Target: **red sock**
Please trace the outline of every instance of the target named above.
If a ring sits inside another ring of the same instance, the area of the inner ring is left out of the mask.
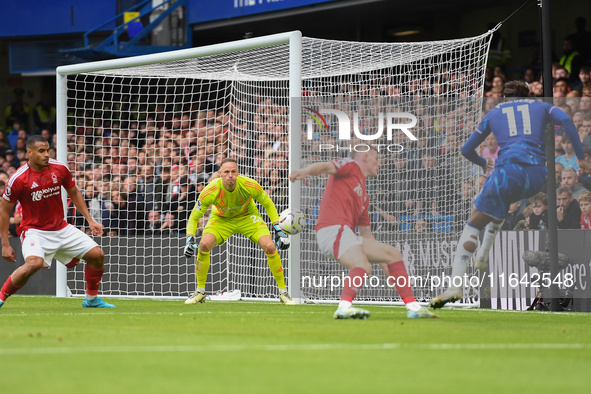
[[[19,286],[13,285],[12,280],[10,275],[2,287],[0,291],[0,301],[5,302],[7,298],[15,293],[21,288],[24,286]]]
[[[84,270],[85,279],[87,284],[86,289],[86,293],[89,295],[94,296],[98,295],[99,286],[104,272],[104,268],[100,269],[96,269],[92,268],[87,265]]]
[[[405,304],[416,301],[413,294],[413,290],[405,267],[403,261],[399,261],[388,264],[389,274],[388,283],[391,287],[394,285],[398,293],[404,302]]]
[[[345,278],[340,300],[352,302],[356,295],[360,287],[362,287],[365,279],[367,276],[367,271],[359,267],[354,267]]]

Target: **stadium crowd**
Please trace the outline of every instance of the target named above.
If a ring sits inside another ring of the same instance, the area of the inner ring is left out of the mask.
[[[253,94],[248,105],[225,106],[222,110],[200,109],[190,105],[176,108],[169,104],[154,104],[146,107],[131,103],[112,108],[114,100],[88,101],[86,107],[68,114],[67,163],[84,195],[93,219],[104,226],[106,235],[135,236],[184,236],[187,220],[199,193],[216,174],[219,162],[228,156],[237,159],[244,174],[255,178],[274,200],[279,211],[287,207],[288,133],[287,107],[261,95]],[[488,174],[461,170],[460,142],[474,130],[476,124],[448,114],[445,119],[424,115],[417,130],[418,142],[406,145],[402,153],[380,154],[382,169],[379,178],[367,188],[373,191],[371,213],[375,229],[424,232],[458,230],[465,222],[474,199]],[[5,129],[0,132],[0,191],[4,189],[11,174],[28,159],[24,141],[31,135],[40,134],[50,142],[52,156],[56,158],[55,109],[51,102],[51,94],[45,94],[33,109],[26,103],[22,89],[14,89],[15,99],[5,110]],[[555,141],[559,228],[590,228],[591,175],[580,171],[570,142],[561,129],[555,129]],[[572,61],[555,63],[552,70],[554,104],[572,117],[584,146],[587,160],[591,161],[591,65]],[[468,75],[448,75],[444,83],[416,79],[403,86],[371,84],[358,86],[357,98],[367,95],[375,98],[402,97],[408,90],[424,96],[445,96],[447,85],[467,83]],[[543,193],[512,205],[503,229],[538,229],[547,227],[547,197]],[[507,79],[503,66],[486,68],[482,115],[494,107],[502,95],[502,88]],[[537,68],[523,68],[521,79],[528,82],[532,96],[542,98],[542,80]],[[486,158],[496,159],[499,147],[492,133],[481,147],[480,154]],[[324,159],[313,146],[323,142],[323,136],[307,143],[305,162]],[[85,220],[69,201],[68,221],[87,231]],[[10,219],[10,234],[18,237],[21,214],[18,204]],[[413,108],[421,115],[419,106]],[[314,95],[312,90],[303,93]]]

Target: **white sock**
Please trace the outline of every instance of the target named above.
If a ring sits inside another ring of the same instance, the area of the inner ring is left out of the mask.
[[[348,301],[342,300],[339,302],[338,309],[344,309],[348,308],[352,306],[352,303]]]
[[[279,289],[280,294],[282,294],[287,293],[287,289],[285,288],[281,289]]]
[[[96,298],[98,296],[88,295],[90,294],[85,294],[85,299],[89,301],[90,301]]]
[[[417,312],[421,309],[421,305],[416,301],[405,304],[406,309],[413,312]]]
[[[196,289],[198,292],[205,293],[205,288],[203,287],[197,287],[197,289]]]
[[[477,253],[476,258],[479,259],[489,254],[491,248],[498,233],[501,229],[503,225],[504,220],[499,223],[489,222],[484,230],[483,240],[481,245]]]
[[[452,266],[451,281],[449,288],[457,289],[462,287],[461,279],[453,279],[457,277],[462,278],[465,273],[468,264],[474,252],[469,252],[464,246],[466,242],[474,242],[474,248],[476,248],[478,241],[478,237],[481,231],[468,223],[466,223],[458,243]]]

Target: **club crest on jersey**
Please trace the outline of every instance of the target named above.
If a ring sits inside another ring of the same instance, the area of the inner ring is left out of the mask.
[[[363,189],[361,185],[359,183],[354,189],[354,190],[360,198],[361,197],[363,196]]]
[[[59,182],[57,176],[53,173],[51,174],[53,183],[56,184]]]

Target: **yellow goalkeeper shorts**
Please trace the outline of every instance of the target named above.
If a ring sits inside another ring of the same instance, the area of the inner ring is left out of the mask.
[[[216,238],[216,245],[222,244],[230,237],[234,234],[239,233],[244,235],[250,239],[254,243],[258,244],[258,240],[265,235],[271,235],[266,223],[262,219],[259,214],[249,214],[249,215],[227,218],[212,214],[209,219],[204,229],[203,233],[212,233]]]

